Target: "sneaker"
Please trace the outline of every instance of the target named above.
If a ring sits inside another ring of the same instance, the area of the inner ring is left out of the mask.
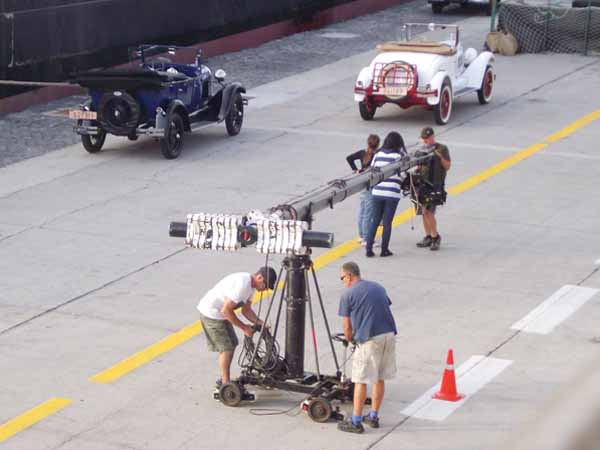
[[[430,247],[432,243],[432,237],[428,235],[424,237],[422,241],[417,242],[416,246],[420,248],[423,248]]]
[[[223,379],[219,378],[215,381],[215,385],[216,389],[220,389],[223,383],[222,384],[222,380]]]
[[[441,242],[441,235],[437,234],[439,235],[435,238],[432,238],[432,242],[430,248],[431,251],[435,251],[439,250]]]
[[[339,422],[337,426],[338,430],[351,433],[357,433],[359,434],[364,433],[364,428],[362,424],[355,425],[351,420],[344,420],[346,421]]]
[[[373,428],[379,428],[379,417],[372,418],[370,415],[367,415],[363,416],[363,422]]]
[[[369,257],[374,257],[375,255],[373,251],[371,250],[367,250],[365,255],[367,256],[365,257],[371,258]]]
[[[386,257],[391,256],[394,254],[389,250],[382,250],[380,256],[382,257]]]

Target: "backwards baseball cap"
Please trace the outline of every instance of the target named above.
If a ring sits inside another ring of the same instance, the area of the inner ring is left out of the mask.
[[[421,131],[421,138],[424,139],[425,139],[435,135],[434,131],[432,127],[424,127]]]
[[[257,272],[257,274],[261,274],[264,279],[267,287],[271,290],[273,290],[275,286],[277,279],[277,274],[275,270],[271,267],[269,266],[262,266]]]

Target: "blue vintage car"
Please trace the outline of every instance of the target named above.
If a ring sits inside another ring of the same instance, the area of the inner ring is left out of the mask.
[[[133,141],[142,135],[159,137],[161,152],[166,159],[176,159],[182,151],[185,133],[224,121],[229,135],[234,137],[241,131],[244,115],[244,108],[248,100],[245,88],[238,82],[225,83],[225,72],[221,69],[213,73],[202,61],[201,50],[196,53],[195,64],[178,64],[163,56],[151,57],[152,54],[172,54],[185,48],[143,45],[138,47],[136,54],[141,59],[138,67],[84,72],[76,74],[70,81],[89,89],[90,99],[77,110],[69,110],[69,117],[76,120],[75,132],[81,136],[83,146],[89,153],[98,153],[102,148],[107,134],[127,137]]]

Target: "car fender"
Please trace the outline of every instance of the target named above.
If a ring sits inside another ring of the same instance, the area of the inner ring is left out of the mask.
[[[226,85],[221,92],[222,92],[222,97],[221,104],[219,112],[217,119],[219,122],[224,120],[229,113],[234,102],[235,96],[238,92],[242,93],[246,93],[246,89],[238,82],[233,82]]]
[[[431,80],[429,84],[430,84],[431,90],[436,90],[438,95],[426,98],[429,105],[436,105],[439,103],[440,93],[443,82],[447,79],[450,83],[450,84],[453,89],[451,78],[446,71],[440,71],[435,74]]]
[[[190,125],[190,121],[188,111],[184,103],[181,100],[177,99],[170,102],[166,112],[167,112],[167,117],[170,117],[173,112],[177,112],[183,119],[184,123],[185,131],[191,131]]]
[[[372,70],[370,66],[366,66],[359,73],[359,74],[355,83],[355,88],[364,89],[371,85],[372,81]],[[355,101],[359,102],[364,100],[366,94],[360,93],[355,91],[354,96]]]
[[[493,65],[495,59],[494,54],[488,51],[484,51],[479,54],[469,65],[464,71],[463,76],[467,77],[467,87],[475,89],[479,89],[481,87],[485,71],[488,65]]]

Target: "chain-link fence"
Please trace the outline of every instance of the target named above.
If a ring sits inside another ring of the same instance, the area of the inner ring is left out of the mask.
[[[562,53],[578,53],[586,55],[600,55],[600,0],[574,0],[567,2],[563,1],[549,0],[544,2],[526,1],[509,1],[501,1],[498,12],[498,28],[512,34],[517,39],[520,53],[529,53],[551,52]]]

